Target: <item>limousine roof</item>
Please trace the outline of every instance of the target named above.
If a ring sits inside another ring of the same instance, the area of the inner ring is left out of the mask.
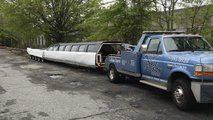
[[[98,44],[98,45],[101,44],[107,43],[105,44],[110,43],[108,44],[113,43],[121,43],[123,42],[115,41],[104,41],[100,42],[86,42],[72,43],[59,43],[54,45],[85,45]]]

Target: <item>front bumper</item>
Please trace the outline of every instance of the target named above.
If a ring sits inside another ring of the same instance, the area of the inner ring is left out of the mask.
[[[196,82],[192,81],[191,84],[191,89],[197,102],[200,103],[213,103],[213,83],[211,82],[212,83],[208,82]]]

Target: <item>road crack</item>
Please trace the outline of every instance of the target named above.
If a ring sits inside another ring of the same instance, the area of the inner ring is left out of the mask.
[[[78,117],[70,119],[68,120],[77,120],[89,118],[102,115],[105,114],[114,113],[120,111],[122,111],[130,109],[131,108],[118,108],[120,109],[115,109],[111,110],[98,113],[89,115],[88,116]]]

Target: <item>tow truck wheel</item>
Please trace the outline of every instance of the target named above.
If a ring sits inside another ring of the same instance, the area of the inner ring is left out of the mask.
[[[119,81],[119,75],[114,65],[110,65],[108,73],[108,77],[110,81],[110,82],[114,83],[118,83]]]
[[[195,98],[194,100],[193,94],[191,90],[190,82],[188,80],[184,79],[178,79],[174,82],[172,92],[172,97],[175,104],[177,108],[179,108],[181,110],[186,111],[192,108],[192,107],[195,102]]]

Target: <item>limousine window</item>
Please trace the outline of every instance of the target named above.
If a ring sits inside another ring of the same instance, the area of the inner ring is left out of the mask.
[[[84,52],[86,47],[86,45],[81,45],[79,48],[79,52]]]
[[[59,51],[64,51],[65,47],[64,45],[63,45],[59,47]]]
[[[70,45],[69,45],[65,47],[65,51],[70,51],[71,47]]]
[[[74,52],[76,52],[77,51],[79,46],[75,45],[74,47],[73,45],[71,51]]]
[[[58,49],[58,45],[57,45],[53,47],[53,51],[57,51]]]
[[[52,51],[53,49],[53,47],[50,47],[46,50],[48,51]]]
[[[88,52],[97,52],[97,51],[99,47],[99,45],[89,45],[87,51]]]

